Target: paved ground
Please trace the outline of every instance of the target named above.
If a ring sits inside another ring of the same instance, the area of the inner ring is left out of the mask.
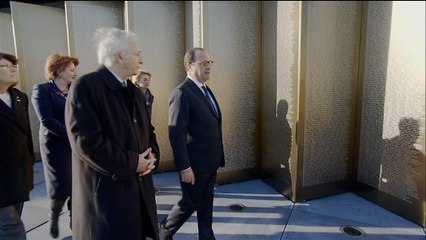
[[[295,204],[288,200],[260,179],[217,186],[214,205],[214,229],[217,240],[352,240],[356,239],[381,240],[425,240],[426,236],[424,228],[352,193],[347,193]],[[41,162],[38,162],[35,167],[35,188],[31,194],[31,200],[24,205],[23,219],[27,232],[27,240],[47,240],[51,239],[48,233],[48,201],[46,194]],[[157,200],[159,219],[165,217],[179,197],[180,192],[177,172],[167,172],[154,175],[155,184],[158,189]],[[177,233],[173,239],[178,240],[198,240],[197,233],[196,216],[192,216]],[[65,209],[60,219],[60,235],[58,239],[67,240],[72,240],[68,214]],[[362,236],[352,236],[342,232],[344,226],[356,227],[362,232]],[[242,204],[245,208],[239,212],[231,210],[229,206],[234,204]]]

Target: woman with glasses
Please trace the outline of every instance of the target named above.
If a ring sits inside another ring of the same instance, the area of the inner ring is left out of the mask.
[[[44,173],[48,195],[51,200],[50,207],[50,234],[53,238],[57,238],[59,233],[58,224],[58,220],[64,204],[68,198],[67,205],[70,215],[70,224],[71,222],[71,158],[71,150],[66,131],[64,119],[65,104],[70,84],[77,79],[77,73],[76,68],[79,63],[77,58],[59,54],[52,54],[47,59],[45,67],[45,74],[48,81],[43,83],[37,84],[33,87],[32,101],[35,111],[40,122],[39,139],[41,156],[43,164]]]
[[[29,194],[33,187],[33,173],[34,155],[28,110],[28,95],[13,87],[18,83],[17,78],[17,58],[13,55],[0,52],[0,239],[5,240],[26,240],[25,229],[21,217],[24,202],[29,200]]]

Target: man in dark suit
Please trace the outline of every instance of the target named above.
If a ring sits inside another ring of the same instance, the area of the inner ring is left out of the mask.
[[[22,240],[26,239],[25,230],[21,217],[24,202],[29,200],[29,194],[33,187],[33,174],[34,156],[32,138],[28,110],[28,96],[14,87],[17,83],[17,60],[15,56],[0,52],[0,239],[5,240]]]
[[[98,42],[98,61],[103,64],[97,71],[84,75],[72,84],[66,104],[65,120],[72,151],[73,192],[72,197],[72,219],[73,239],[84,240],[114,240],[118,239],[141,240],[147,237],[158,240],[158,224],[154,189],[152,177],[150,173],[155,167],[155,163],[159,158],[159,149],[154,132],[154,128],[151,124],[147,110],[142,98],[138,97],[136,93],[137,88],[128,78],[138,73],[142,61],[141,52],[137,36],[133,33],[113,28],[101,28],[96,31],[95,36]]]
[[[224,157],[221,126],[221,112],[218,104],[212,92],[205,84],[209,77],[213,62],[205,49],[201,48],[192,48],[184,55],[184,64],[187,74],[186,80],[177,87],[172,94],[169,104],[169,138],[173,151],[175,164],[180,174],[182,197],[178,203],[174,206],[170,213],[160,224],[160,239],[170,239],[193,213],[197,211],[199,240],[210,240],[215,239],[212,227],[213,211],[214,185],[218,168],[223,167],[225,162]]]

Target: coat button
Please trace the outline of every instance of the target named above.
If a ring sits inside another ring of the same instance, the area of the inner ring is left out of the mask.
[[[112,177],[113,182],[118,182],[119,180],[119,178],[114,174]]]

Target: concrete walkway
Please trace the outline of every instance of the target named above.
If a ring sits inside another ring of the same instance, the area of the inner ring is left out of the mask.
[[[381,240],[425,240],[426,236],[424,228],[352,193],[347,193],[300,203],[294,204],[261,180],[251,180],[241,182],[217,186],[214,205],[214,231],[218,240],[334,240],[352,240],[356,239]],[[27,232],[27,240],[47,240],[51,239],[48,232],[48,216],[49,210],[41,162],[35,164],[35,188],[31,194],[31,200],[24,205],[23,219]],[[173,205],[179,198],[180,191],[177,172],[172,172],[154,174],[154,180],[157,190],[157,206],[160,220],[168,214]],[[175,240],[198,240],[196,217],[192,216],[182,227],[174,237]],[[57,239],[72,240],[68,214],[65,210],[60,218],[60,235]],[[360,231],[361,235],[357,236],[350,235],[359,233],[349,228],[348,233],[344,233],[344,227],[354,227]],[[231,210],[230,206],[236,204],[241,205],[242,211]]]

